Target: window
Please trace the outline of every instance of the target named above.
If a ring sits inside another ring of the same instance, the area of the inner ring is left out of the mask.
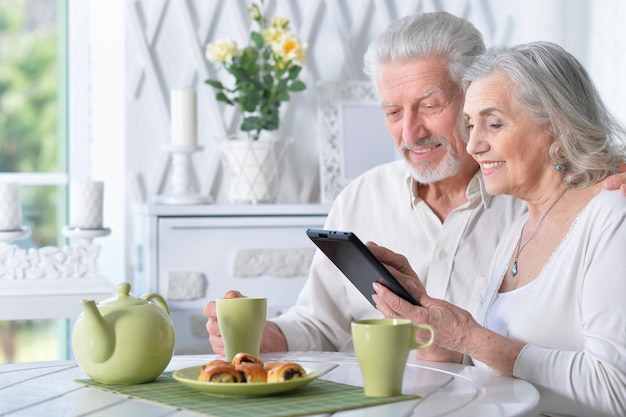
[[[5,0],[0,5],[0,102],[0,181],[19,183],[23,223],[32,229],[31,237],[14,243],[23,248],[64,245],[65,240],[60,231],[67,221],[67,183],[68,179],[67,142],[67,0]],[[67,320],[2,321],[0,316],[0,362],[43,360],[67,357]]]

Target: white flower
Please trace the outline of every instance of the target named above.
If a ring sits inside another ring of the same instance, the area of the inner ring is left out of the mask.
[[[261,34],[264,40],[265,44],[271,45],[277,42],[284,37],[286,32],[281,28],[273,27],[269,27],[269,28],[262,30]]]
[[[205,55],[207,60],[211,62],[230,62],[234,56],[241,54],[241,51],[237,50],[237,43],[230,39],[221,39],[213,43],[209,43],[206,47]]]
[[[261,20],[262,16],[258,5],[254,4],[252,6],[247,8],[246,10],[247,12],[253,20],[257,21],[257,22]]]

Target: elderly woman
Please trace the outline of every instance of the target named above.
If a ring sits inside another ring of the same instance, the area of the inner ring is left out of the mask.
[[[442,351],[449,352],[448,360],[464,354],[502,374],[522,378],[534,384],[541,392],[540,412],[550,415],[611,416],[626,415],[626,252],[626,202],[619,192],[602,190],[601,181],[616,171],[616,164],[625,158],[620,138],[623,131],[608,113],[585,70],[574,57],[558,46],[547,42],[537,42],[513,47],[491,49],[471,66],[464,78],[465,99],[464,110],[468,152],[479,162],[488,193],[514,195],[527,202],[528,212],[505,236],[495,253],[482,310],[475,318],[460,308],[428,296],[404,257],[370,243],[370,247],[423,306],[411,306],[382,286],[375,284],[377,308],[389,317],[407,317],[415,322],[432,324],[436,329],[437,357],[442,358]]]

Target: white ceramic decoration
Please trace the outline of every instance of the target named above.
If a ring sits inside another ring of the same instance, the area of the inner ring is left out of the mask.
[[[171,179],[171,192],[157,195],[155,199],[155,203],[166,204],[203,204],[211,202],[208,198],[199,194],[199,185],[193,164],[192,157],[193,153],[201,151],[204,147],[189,145],[185,146],[181,145],[171,145],[163,147],[164,151],[169,152],[172,166]]]
[[[70,184],[70,227],[81,229],[101,229],[103,224],[103,194],[104,184],[100,181],[92,181],[72,180]]]
[[[274,138],[253,141],[246,138],[229,139],[221,140],[220,149],[222,164],[227,175],[228,197],[230,203],[248,203],[252,204],[263,203],[273,203],[276,199],[280,183],[280,172],[282,157],[291,141],[282,141]]]
[[[171,90],[170,95],[171,127],[171,143],[175,146],[197,146],[197,140],[196,103],[196,94],[195,89],[177,89]]]
[[[17,231],[22,229],[22,217],[19,190],[18,184],[12,183],[0,183],[0,231]]]

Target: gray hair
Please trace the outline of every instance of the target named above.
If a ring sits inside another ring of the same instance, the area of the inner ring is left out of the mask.
[[[476,57],[484,52],[485,47],[481,33],[468,21],[445,12],[436,12],[432,13],[420,13],[404,17],[395,21],[370,44],[364,56],[364,71],[375,83],[379,65],[396,62],[404,62],[419,58],[435,55],[444,55],[448,62],[451,79],[459,86],[463,75],[466,69]]]
[[[504,73],[512,80],[512,96],[535,120],[546,128],[555,138],[547,155],[549,163],[566,165],[564,182],[575,187],[584,187],[598,182],[617,171],[617,164],[624,160],[624,146],[622,140],[625,134],[624,128],[608,111],[587,72],[575,57],[556,44],[548,42],[534,42],[510,47],[492,47],[474,62],[463,78],[462,86],[464,93],[472,82],[496,73]]]

